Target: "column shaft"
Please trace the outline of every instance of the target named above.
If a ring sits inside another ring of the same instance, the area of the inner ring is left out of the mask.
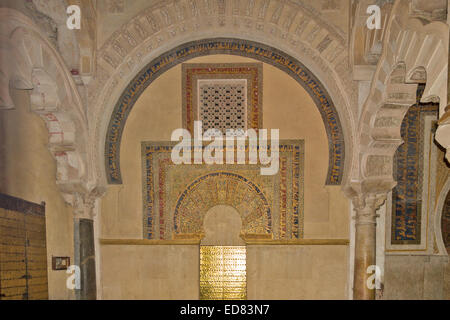
[[[359,224],[357,220],[355,230],[355,249],[354,284],[353,294],[355,300],[371,300],[375,299],[375,289],[369,289],[367,282],[368,279],[373,273],[367,273],[368,267],[376,264],[376,224],[367,222]]]
[[[376,220],[377,216],[376,211],[386,199],[386,195],[363,195],[354,200],[356,214],[355,219],[355,258],[354,271],[353,298],[356,300],[374,300],[376,291],[374,284],[373,277],[375,273],[375,269],[369,269],[370,266],[376,266]]]
[[[96,279],[95,256],[94,234],[93,221],[94,220],[81,218],[74,218],[75,238],[74,240],[75,244],[75,264],[79,266],[81,279],[80,280],[81,288],[76,291],[76,298],[80,300],[96,300]]]

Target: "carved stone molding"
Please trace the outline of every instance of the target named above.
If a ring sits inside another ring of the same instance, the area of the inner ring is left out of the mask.
[[[88,219],[92,220],[96,214],[94,209],[96,204],[97,199],[101,198],[106,192],[106,187],[96,187],[91,190],[80,190],[80,192],[74,192],[70,193],[67,197],[71,197],[65,200],[73,204],[74,210],[74,216],[77,218],[81,218]]]
[[[90,146],[96,158],[98,178],[106,181],[103,159],[106,133],[108,124],[104,119],[110,116],[121,94],[132,79],[146,65],[161,54],[190,41],[212,38],[234,38],[259,42],[277,48],[304,63],[324,84],[336,106],[345,130],[345,135],[350,140],[346,145],[346,154],[352,156],[351,147],[355,144],[353,132],[355,125],[351,108],[352,103],[356,98],[352,89],[353,85],[348,61],[347,46],[340,32],[321,19],[319,14],[303,3],[273,0],[256,2],[254,6],[246,6],[247,2],[240,1],[236,2],[227,0],[217,1],[195,1],[182,0],[174,1],[157,2],[141,12],[118,30],[107,40],[97,53],[98,60],[96,78],[90,82],[88,92],[91,109],[90,127],[95,131],[91,136]],[[347,159],[346,166],[351,166],[351,159]]]
[[[375,188],[379,186],[380,192],[384,188],[387,181],[394,186],[395,182],[392,176],[393,158],[398,146],[403,143],[400,133],[402,120],[409,107],[415,103],[417,84],[423,83],[426,75],[426,85],[421,102],[429,102],[439,100],[441,109],[446,106],[448,51],[448,26],[441,22],[434,22],[424,25],[418,20],[410,18],[403,13],[408,11],[408,1],[396,1],[393,7],[383,41],[383,51],[376,70],[369,95],[364,105],[358,131],[361,143],[360,150],[360,167],[352,178],[364,181],[372,180]]]
[[[345,187],[344,191],[346,195],[352,202],[354,209],[356,213],[355,220],[359,214],[362,217],[367,216],[373,218],[378,217],[375,213],[384,203],[387,197],[387,193],[391,190],[388,186],[384,191],[379,188],[370,188],[371,184],[364,181],[352,181]],[[387,186],[390,181],[386,181]],[[372,212],[368,216],[367,212]]]
[[[74,0],[63,1],[59,0],[49,1],[41,0],[25,1],[26,12],[32,19],[47,36],[47,37],[61,55],[69,70],[81,78],[87,84],[94,72],[95,65],[94,61],[96,45],[96,11],[92,1]],[[68,16],[66,10],[69,5],[78,5],[81,11],[81,28],[77,30],[72,30],[67,28],[66,24]]]
[[[447,20],[447,0],[412,0],[410,4],[410,15],[413,17],[421,18],[429,21],[438,20],[444,21]]]
[[[443,216],[446,205],[446,200],[447,202],[449,198],[450,188],[450,178],[448,177],[437,199],[436,208],[434,214],[434,221],[433,221],[435,245],[435,254],[448,255],[447,251],[443,232],[442,231],[446,227],[442,225],[443,220]]]
[[[370,65],[376,65],[380,59],[382,47],[383,33],[376,29],[371,29],[367,28],[367,20],[369,16],[367,12],[368,7],[375,4],[379,6],[380,6],[381,21],[380,30],[385,30],[387,26],[388,18],[391,14],[392,6],[392,1],[377,1],[376,3],[372,0],[361,0],[352,2],[354,14],[351,27],[350,52],[351,59],[353,66]]]

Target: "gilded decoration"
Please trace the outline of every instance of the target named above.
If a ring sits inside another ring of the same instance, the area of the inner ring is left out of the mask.
[[[396,177],[397,185],[392,192],[392,219],[391,244],[406,245],[421,244],[421,225],[427,221],[421,221],[422,213],[422,197],[423,187],[428,183],[423,181],[424,171],[424,144],[431,142],[425,141],[424,119],[426,115],[435,115],[437,119],[439,105],[432,103],[420,103],[424,88],[422,84],[418,89],[417,94],[417,100],[416,104],[410,107],[403,121],[401,128],[401,135],[405,142],[398,149],[395,155],[394,162],[394,177]]]
[[[217,205],[230,205],[238,211],[243,223],[241,234],[244,239],[284,239],[286,240],[303,238],[304,144],[303,140],[281,140],[279,148],[279,172],[271,176],[260,175],[260,164],[183,165],[174,165],[171,159],[171,152],[176,143],[170,142],[142,142],[143,193],[143,229],[145,239],[178,240],[190,240],[201,239],[203,235],[203,219],[209,209]]]
[[[200,246],[200,300],[245,300],[247,296],[247,287],[246,266],[247,254],[245,246]]]

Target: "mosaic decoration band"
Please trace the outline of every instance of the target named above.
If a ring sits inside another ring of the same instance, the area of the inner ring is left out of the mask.
[[[402,123],[401,134],[405,142],[398,149],[395,155],[394,162],[394,176],[397,181],[397,185],[392,192],[392,219],[391,244],[396,245],[419,245],[422,239],[421,230],[421,224],[427,222],[422,220],[422,195],[424,184],[423,178],[424,172],[424,144],[428,143],[424,138],[424,118],[428,115],[438,116],[438,111],[439,105],[432,103],[419,103],[424,90],[424,85],[418,87],[417,96],[417,100],[416,104],[410,107]]]
[[[243,223],[241,233],[245,237],[255,239],[298,239],[303,237],[304,151],[304,142],[300,140],[281,140],[279,148],[280,166],[278,174],[271,176],[260,175],[260,164],[188,165],[174,165],[171,160],[171,152],[176,143],[170,142],[142,142],[143,186],[143,231],[145,239],[159,239],[163,240],[182,239],[199,239],[203,237],[203,219],[209,209],[217,205],[230,205],[239,212]]]
[[[120,142],[127,118],[138,98],[149,85],[163,73],[174,66],[193,58],[213,54],[226,54],[246,56],[272,65],[289,74],[309,93],[319,110],[323,119],[329,142],[329,166],[326,185],[341,185],[344,170],[345,148],[343,132],[338,114],[328,93],[320,82],[305,66],[295,59],[277,49],[254,42],[235,39],[209,39],[190,42],[180,46],[162,55],[151,62],[133,79],[119,99],[114,109],[108,128],[105,145],[105,165],[108,182],[112,184],[122,184],[120,169]]]

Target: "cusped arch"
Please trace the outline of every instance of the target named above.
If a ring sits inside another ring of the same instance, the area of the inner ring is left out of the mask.
[[[416,103],[417,84],[427,82],[420,102],[438,101],[442,109],[446,104],[448,41],[448,26],[440,22],[433,22],[424,26],[418,19],[411,19],[404,13],[407,8],[407,2],[398,1],[394,4],[383,42],[383,50],[374,77],[369,95],[364,105],[360,124],[358,128],[361,146],[360,151],[361,164],[358,178],[365,183],[365,189],[375,192],[385,192],[391,190],[396,183],[392,175],[394,155],[399,145],[403,143],[400,132],[402,120],[409,107]]]
[[[186,188],[179,197],[175,206],[173,219],[174,225],[174,237],[184,237],[187,235],[203,235],[203,220],[208,210],[218,205],[226,205],[232,207],[238,211],[242,220],[242,234],[249,234],[270,235],[272,232],[272,222],[271,209],[268,201],[261,188],[249,179],[236,173],[223,171],[209,173],[196,179],[190,184]]]
[[[110,119],[105,142],[105,164],[107,179],[110,184],[121,184],[120,157],[120,148],[121,138],[127,118],[138,98],[151,83],[167,70],[185,61],[196,57],[214,54],[228,54],[249,57],[272,65],[289,75],[305,89],[314,101],[321,115],[328,138],[329,148],[329,165],[326,184],[331,185],[340,185],[342,181],[345,161],[345,140],[340,118],[333,102],[325,87],[312,72],[299,61],[287,54],[275,48],[256,42],[231,38],[216,38],[190,42],[186,43],[167,52],[152,61],[139,72],[126,88],[116,104]]]
[[[43,119],[49,132],[49,150],[57,163],[56,181],[66,201],[71,204],[75,204],[75,191],[83,190],[82,181],[86,181],[90,178],[87,166],[87,121],[82,101],[72,77],[59,53],[32,20],[17,10],[6,8],[0,8],[0,36],[2,40],[1,55],[10,59],[4,60],[0,67],[0,81],[2,96],[0,108],[14,108],[13,102],[9,95],[9,88],[30,90],[30,98],[31,110]]]

